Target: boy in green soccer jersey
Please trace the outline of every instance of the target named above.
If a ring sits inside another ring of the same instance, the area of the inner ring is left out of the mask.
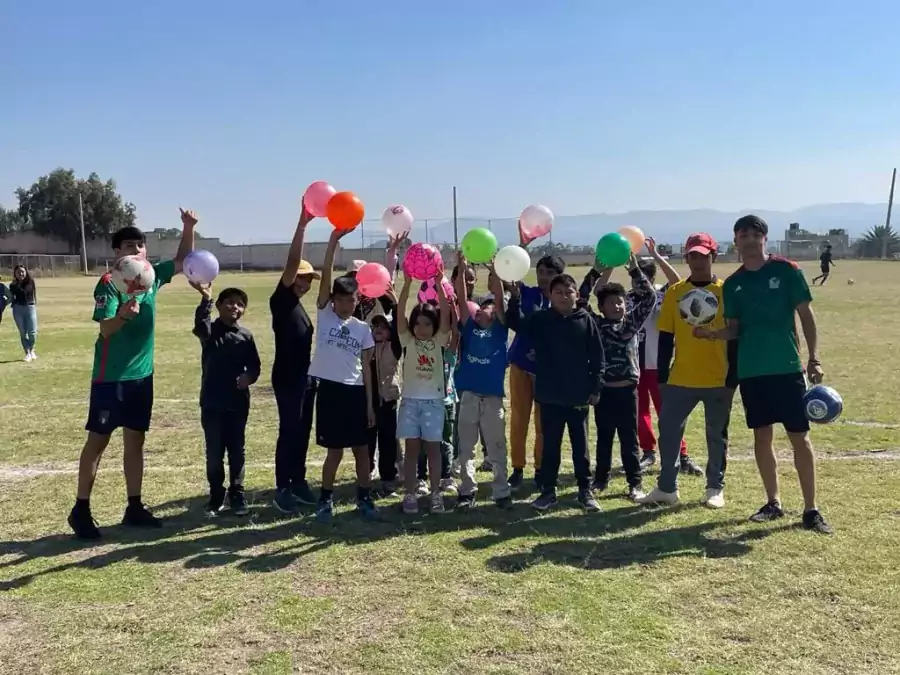
[[[100,324],[95,349],[87,428],[88,436],[80,458],[76,503],[67,520],[78,539],[98,539],[101,533],[91,515],[89,500],[101,457],[115,429],[122,427],[124,451],[123,462],[128,501],[122,525],[159,528],[162,523],[146,509],[141,500],[144,439],[150,425],[153,401],[155,303],[157,291],[183,269],[181,264],[194,247],[194,228],[198,221],[194,212],[181,210],[182,237],[175,259],[154,265],[156,279],[151,289],[131,300],[118,292],[107,273],[95,287],[93,320]],[[126,227],[113,234],[112,246],[117,258],[131,255],[146,256],[146,237],[137,227]]]
[[[793,261],[766,253],[768,226],[761,218],[750,215],[738,219],[734,226],[735,243],[744,264],[725,281],[723,291],[724,311],[727,327],[717,331],[695,328],[695,336],[738,340],[738,379],[748,427],[753,430],[756,461],[769,501],[750,519],[755,522],[770,521],[784,516],[780,498],[776,459],[773,446],[773,430],[775,423],[783,426],[793,447],[795,463],[805,504],[802,522],[804,528],[828,535],[833,531],[817,509],[815,461],[803,399],[807,388],[806,375],[812,383],[822,382],[823,372],[818,358],[816,321],[810,305],[812,298],[803,273]],[[801,359],[795,318],[798,314],[808,348],[808,361],[805,375]]]

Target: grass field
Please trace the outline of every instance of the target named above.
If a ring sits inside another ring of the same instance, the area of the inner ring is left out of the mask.
[[[564,465],[567,484],[558,509],[546,516],[532,514],[523,491],[512,513],[499,513],[486,498],[471,514],[408,518],[386,507],[384,523],[360,523],[352,512],[353,476],[345,461],[336,496],[340,503],[332,526],[317,525],[308,511],[294,520],[281,517],[270,507],[277,411],[267,385],[273,352],[267,301],[276,275],[235,275],[219,282],[245,287],[251,299],[245,322],[256,334],[264,362],[263,378],[255,390],[247,442],[250,519],[204,518],[204,455],[198,408],[199,346],[190,332],[197,295],[181,277],[159,297],[154,428],[148,439],[144,500],[168,521],[163,531],[133,533],[117,526],[125,502],[119,437],[109,448],[91,504],[106,537],[94,547],[72,540],[64,522],[75,491],[75,463],[82,444],[95,325],[90,322],[93,279],[40,279],[38,363],[23,364],[12,318],[7,312],[0,335],[0,673],[182,673],[590,673],[795,674],[900,672],[900,368],[900,314],[896,310],[900,264],[840,262],[830,286],[814,290],[826,379],[846,398],[842,423],[813,430],[820,461],[820,502],[837,535],[823,538],[796,528],[801,502],[784,435],[778,434],[784,501],[792,516],[768,528],[746,522],[764,500],[739,402],[734,408],[726,509],[714,513],[699,506],[703,479],[682,478],[682,507],[666,510],[636,507],[621,497],[625,480],[617,478],[600,514],[587,516],[575,509],[570,463]],[[705,459],[699,410],[687,433],[692,455]],[[322,452],[311,457],[311,477],[317,486]]]

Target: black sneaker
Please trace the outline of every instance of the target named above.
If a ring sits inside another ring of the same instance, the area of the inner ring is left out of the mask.
[[[378,498],[385,499],[394,498],[398,497],[396,486],[396,483],[393,481],[382,481],[381,489],[378,494]]]
[[[300,483],[292,486],[291,493],[295,501],[305,505],[316,505],[318,501],[306,481]]]
[[[579,493],[577,499],[578,502],[585,511],[590,512],[598,512],[601,510],[599,505],[589,489],[579,490]]]
[[[803,529],[815,531],[820,534],[824,534],[829,535],[833,534],[833,529],[825,520],[817,508],[803,513],[802,522]]]
[[[80,509],[76,506],[71,511],[67,519],[69,525],[73,531],[76,538],[83,540],[95,540],[101,538],[101,533],[97,525],[99,524],[93,518],[89,508]]]
[[[591,490],[598,493],[601,493],[608,489],[608,481],[606,480],[595,479],[592,483]]]
[[[249,514],[249,509],[246,503],[244,492],[236,492],[229,495],[229,502],[230,508],[233,514],[237,516],[245,516]]]
[[[209,499],[204,508],[205,514],[209,517],[215,517],[224,509],[224,498],[225,496],[224,491],[211,491]]]
[[[681,455],[680,460],[680,472],[694,476],[704,476],[705,474],[704,470],[697,465],[688,455]]]
[[[465,495],[460,494],[458,497],[455,505],[454,510],[464,511],[470,509],[474,505],[475,501],[475,494]]]
[[[539,511],[545,511],[557,504],[557,496],[555,491],[547,491],[539,495],[531,504],[533,508]]]
[[[514,468],[512,474],[509,476],[508,483],[511,489],[517,489],[521,487],[523,483],[524,476],[523,475],[523,469],[519,468]]]
[[[493,467],[492,463],[488,460],[484,459],[482,463],[477,467],[477,472],[493,472]]]
[[[762,507],[754,514],[750,516],[749,521],[757,523],[764,523],[784,517],[785,514],[779,502],[777,501],[773,501],[766,504]]]
[[[279,511],[284,514],[294,514],[298,511],[297,502],[291,490],[287,488],[282,488],[277,490],[273,500],[273,506]]]
[[[513,508],[513,502],[511,497],[503,497],[495,500],[495,504],[498,509],[503,510],[509,510]]]
[[[139,506],[133,507],[129,505],[126,509],[123,516],[122,524],[126,526],[145,528],[161,528],[163,523],[160,519],[156,517],[141,503]]]
[[[642,470],[646,470],[650,467],[656,464],[657,460],[657,456],[655,452],[644,452],[640,460],[640,466]]]

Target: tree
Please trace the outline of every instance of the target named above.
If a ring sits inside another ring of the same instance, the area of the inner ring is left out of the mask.
[[[16,233],[25,230],[27,223],[16,210],[8,210],[0,205],[0,237]]]
[[[880,225],[872,228],[868,231],[856,245],[856,253],[858,257],[869,258],[881,258],[884,254],[888,257],[892,257],[894,253],[900,252],[900,238],[890,225]]]
[[[73,170],[59,168],[47,175],[40,177],[29,189],[19,188],[16,192],[19,202],[18,215],[29,224],[29,228],[39,235],[56,237],[67,242],[72,253],[80,251],[79,193],[82,197],[85,231],[85,237],[93,239],[106,237],[120,228],[135,225],[135,206],[124,201],[117,191],[114,180],[102,181],[96,173],[91,173],[87,180],[77,179]]]

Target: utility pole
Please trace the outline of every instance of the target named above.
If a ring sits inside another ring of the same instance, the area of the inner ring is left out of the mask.
[[[453,186],[453,217],[454,237],[454,241],[456,249],[459,250],[458,226],[457,211],[457,190],[456,186]]]
[[[888,206],[885,225],[886,229],[882,244],[882,258],[886,260],[888,251],[888,242],[890,231],[892,208],[897,172],[897,168],[893,169]]]
[[[80,224],[81,246],[82,267],[84,276],[88,276],[88,268],[85,231],[83,209],[83,201],[81,193],[79,191],[79,218]]]

